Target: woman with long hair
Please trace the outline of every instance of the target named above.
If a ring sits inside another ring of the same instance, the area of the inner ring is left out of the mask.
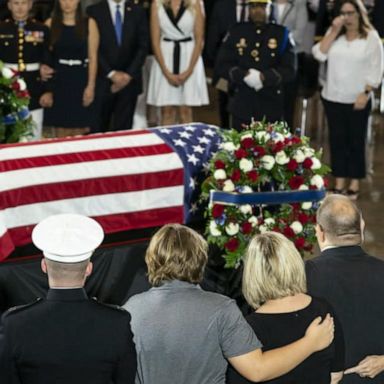
[[[95,86],[97,70],[97,54],[99,38],[97,26],[94,20],[83,15],[80,0],[56,0],[52,16],[46,23],[51,29],[51,42],[50,47],[53,58],[55,74],[50,86],[52,91],[43,95],[41,101],[45,109],[45,125],[55,127],[57,137],[62,137],[88,133],[92,120],[92,114],[91,105],[95,96]]]
[[[243,293],[248,303],[255,311],[246,318],[263,345],[264,352],[278,348],[296,341],[301,337],[313,319],[326,313],[331,313],[335,320],[335,337],[333,343],[327,348],[309,357],[290,372],[278,378],[268,381],[268,383],[281,384],[299,383],[304,384],[337,384],[343,376],[344,362],[344,342],[341,328],[329,304],[324,300],[309,296],[306,292],[306,277],[304,263],[293,243],[281,234],[274,232],[267,232],[253,237],[248,247],[244,260]],[[228,384],[237,384],[250,383],[231,369],[228,373]]]
[[[368,19],[367,12],[361,0],[343,0],[340,5],[340,13],[333,21],[330,28],[322,40],[313,47],[313,53],[316,59],[322,62],[327,62],[327,69],[326,80],[322,92],[322,97],[328,122],[331,165],[335,183],[333,193],[344,193],[355,201],[359,194],[359,183],[366,175],[365,149],[368,120],[371,108],[372,90],[378,87],[381,81],[383,72],[383,50],[381,40]]]
[[[161,125],[173,124],[177,122],[188,123],[192,121],[192,107],[208,104],[208,96],[205,73],[201,55],[203,46],[204,18],[201,0],[154,0],[152,4],[150,26],[153,51],[156,59],[152,66],[150,75],[147,100],[148,104],[161,107]]]

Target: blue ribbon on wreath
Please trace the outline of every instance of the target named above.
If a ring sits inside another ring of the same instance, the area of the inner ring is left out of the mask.
[[[6,125],[11,125],[15,124],[18,120],[24,120],[28,118],[30,114],[30,112],[28,108],[27,107],[23,107],[16,113],[12,113],[7,115],[3,117],[3,123]]]
[[[211,191],[210,196],[210,203],[217,203],[227,205],[242,205],[246,204],[255,205],[265,204],[270,205],[276,205],[290,203],[310,202],[322,200],[325,196],[326,192],[323,188],[322,190],[286,191],[261,192],[247,193],[226,192],[220,191]]]

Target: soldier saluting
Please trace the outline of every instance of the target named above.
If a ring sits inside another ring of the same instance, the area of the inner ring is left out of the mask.
[[[248,0],[250,22],[237,24],[231,29],[224,40],[217,57],[215,69],[217,76],[228,80],[230,86],[234,91],[228,107],[232,120],[232,127],[240,130],[243,124],[249,124],[252,118],[259,120],[265,119],[272,122],[283,119],[284,105],[283,84],[294,78],[295,70],[295,55],[288,31],[285,27],[267,22],[270,0]]]
[[[4,63],[6,67],[19,72],[21,77],[25,80],[31,99],[29,107],[32,113],[32,117],[36,125],[36,129],[33,135],[35,139],[40,139],[41,135],[43,116],[43,110],[39,103],[39,99],[44,89],[44,84],[41,79],[42,74],[46,79],[49,75],[49,67],[41,65],[45,62],[48,62],[48,41],[49,29],[41,23],[28,17],[32,6],[32,0],[8,0],[8,7],[11,13],[11,18],[5,20],[0,23],[0,58]]]

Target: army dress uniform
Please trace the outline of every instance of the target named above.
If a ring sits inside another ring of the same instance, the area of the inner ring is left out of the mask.
[[[259,25],[252,22],[236,24],[229,32],[224,40],[219,52],[216,64],[216,71],[218,76],[227,80],[233,91],[233,95],[229,103],[229,111],[232,116],[232,124],[234,128],[240,129],[242,124],[249,124],[253,118],[257,120],[265,119],[271,122],[283,119],[284,111],[284,105],[283,84],[293,79],[295,74],[295,55],[288,31],[285,27],[270,23]],[[248,85],[245,80],[251,70],[259,71],[264,79],[257,89]]]
[[[49,31],[48,27],[41,23],[31,19],[21,22],[10,19],[0,22],[0,60],[4,62],[5,66],[19,72],[21,77],[25,80],[31,98],[29,107],[36,124],[41,126],[37,130],[36,136],[41,136],[42,110],[38,100],[44,91],[44,84],[41,80],[40,75],[40,64],[49,62],[48,43],[49,45]],[[32,113],[38,111],[38,113]]]

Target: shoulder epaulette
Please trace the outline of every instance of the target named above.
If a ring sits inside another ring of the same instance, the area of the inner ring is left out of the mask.
[[[123,312],[126,312],[126,310],[118,305],[113,304],[105,303],[98,301],[97,297],[92,297],[91,299],[98,304],[102,306],[117,310],[119,310]]]
[[[29,308],[35,305],[43,300],[42,298],[37,298],[36,300],[30,303],[22,305],[16,306],[10,308],[5,312],[3,316],[13,315],[14,314]]]

